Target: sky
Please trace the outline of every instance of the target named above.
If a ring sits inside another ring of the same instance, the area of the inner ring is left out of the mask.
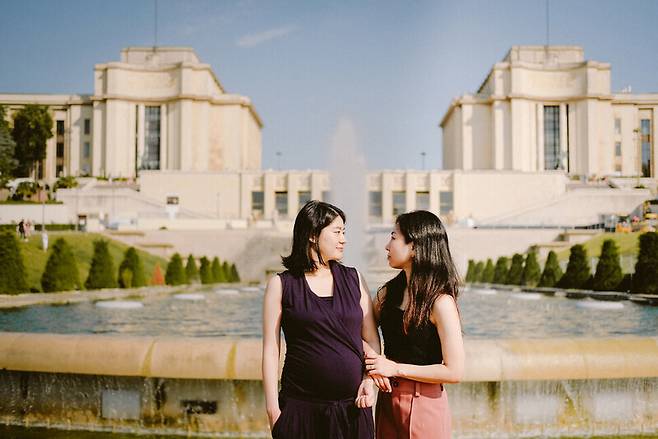
[[[202,61],[210,65],[226,91],[250,97],[263,121],[263,169],[328,169],[334,135],[341,120],[350,122],[355,131],[357,145],[370,169],[422,169],[424,161],[425,169],[440,169],[442,152],[440,121],[453,98],[476,91],[494,63],[501,60],[512,45],[542,45],[547,43],[547,0],[445,0],[423,1],[332,0],[328,1],[182,0],[0,0],[0,93],[93,93],[93,64],[119,60],[121,48],[132,46],[152,46],[156,43],[155,22],[157,1],[157,46],[192,46]],[[658,92],[658,0],[548,0],[548,41],[552,44],[583,46],[586,59],[611,63],[613,92],[630,85],[633,92]]]

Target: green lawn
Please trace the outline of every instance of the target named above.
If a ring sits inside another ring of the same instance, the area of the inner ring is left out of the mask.
[[[600,256],[600,252],[602,247],[603,241],[607,239],[612,239],[618,244],[620,256],[627,255],[636,255],[638,251],[638,241],[640,232],[636,232],[632,233],[605,233],[594,237],[582,244],[586,250],[589,257],[596,257]],[[569,259],[570,251],[568,248],[557,253],[558,258],[560,261]]]
[[[93,241],[101,238],[107,240],[110,253],[113,259],[115,271],[118,271],[118,267],[123,259],[123,255],[128,246],[103,235],[93,233],[71,232],[49,232],[49,249],[54,244],[55,240],[61,237],[65,239],[73,250],[78,266],[81,283],[85,283],[93,254]],[[41,291],[40,279],[49,255],[41,249],[41,235],[37,233],[29,238],[29,242],[21,242],[21,252],[25,263],[28,287]],[[163,275],[166,269],[167,261],[160,257],[138,250],[139,255],[143,265],[146,279],[150,281],[156,263],[160,264]]]

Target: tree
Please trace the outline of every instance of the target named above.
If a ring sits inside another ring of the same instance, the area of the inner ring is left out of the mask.
[[[472,282],[477,283],[477,282],[481,282],[482,275],[484,270],[484,264],[481,260],[475,263],[475,264]]]
[[[484,269],[481,276],[481,282],[486,283],[492,283],[494,279],[495,271],[495,269],[492,260],[488,258]]]
[[[216,283],[221,283],[226,282],[226,277],[223,270],[218,258],[219,257],[214,257],[212,262],[211,269],[213,280]]]
[[[566,271],[558,283],[557,286],[561,288],[569,288],[580,289],[585,287],[590,277],[590,267],[587,258],[587,254],[585,248],[581,244],[577,244],[571,247],[569,260]]]
[[[495,267],[494,274],[493,283],[498,284],[505,284],[506,280],[509,269],[508,264],[509,266],[509,259],[504,256],[500,256],[497,261]]]
[[[63,238],[58,238],[53,245],[43,273],[41,279],[41,285],[44,292],[64,291],[78,289],[81,287],[77,263],[71,248]]]
[[[222,264],[222,271],[224,275],[225,281],[226,282],[233,282],[232,278],[231,277],[231,271],[229,263],[225,260]]]
[[[0,104],[0,176],[5,177],[11,176],[18,163],[18,162],[15,158],[15,150],[16,144],[11,135],[11,131],[9,125],[6,120],[6,109]]]
[[[18,241],[15,235],[12,231],[5,231],[0,233],[0,293],[8,294],[22,293],[28,290],[26,279],[26,273]]]
[[[199,274],[194,256],[190,254],[187,259],[187,262],[185,267],[186,279],[189,284],[193,283],[199,280]]]
[[[159,263],[156,263],[156,264],[153,271],[150,284],[153,285],[163,285],[165,284],[165,280]]]
[[[464,279],[466,283],[470,283],[473,282],[475,271],[475,262],[473,259],[469,259],[468,262],[468,266],[466,275]]]
[[[115,271],[113,261],[109,252],[108,243],[107,241],[101,239],[93,241],[94,251],[88,276],[84,286],[88,289],[114,288],[117,286],[117,282],[114,276]]]
[[[56,191],[59,189],[63,189],[74,188],[78,186],[78,182],[74,176],[64,176],[59,178],[58,179],[54,185],[53,190]]]
[[[204,256],[200,260],[199,276],[202,284],[210,284],[214,282],[210,265],[210,261]]]
[[[166,271],[165,277],[165,281],[167,285],[181,285],[187,282],[181,256],[176,252],[171,258]]]
[[[15,158],[19,161],[16,170],[16,175],[26,177],[30,176],[31,174],[38,175],[37,166],[46,156],[46,141],[53,136],[53,120],[46,106],[32,105],[28,105],[18,110],[13,116],[13,123],[12,136],[15,143]]]
[[[619,285],[623,279],[623,275],[620,263],[618,246],[613,239],[606,239],[603,243],[600,257],[599,258],[593,280],[592,289],[600,291],[614,291]]]
[[[527,254],[521,278],[521,285],[533,287],[537,286],[540,279],[541,271],[540,267],[537,260],[536,251],[531,251]]]
[[[129,247],[124,254],[124,258],[119,267],[118,274],[118,281],[121,288],[141,287],[146,285],[146,279],[144,273],[142,264],[138,254],[134,247]],[[123,278],[127,276],[128,271],[130,274],[130,282]]]
[[[658,293],[658,232],[646,232],[639,236],[639,252],[637,261],[635,267],[635,273],[632,279],[632,292],[639,293],[654,294]]]
[[[230,276],[231,282],[240,282],[240,277],[235,264],[234,263],[230,265]]]
[[[559,264],[556,253],[551,250],[548,255],[538,286],[541,287],[554,287],[559,281],[563,274],[563,272]]]
[[[523,264],[524,260],[522,255],[517,253],[513,255],[511,265],[506,278],[505,284],[512,285],[520,285],[521,283],[523,271]]]

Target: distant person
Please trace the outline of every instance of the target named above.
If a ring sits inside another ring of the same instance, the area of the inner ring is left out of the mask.
[[[399,215],[386,247],[389,265],[401,272],[379,289],[375,301],[375,316],[381,327],[384,340],[384,356],[367,349],[366,369],[372,374],[389,378],[393,392],[380,392],[377,402],[376,417],[376,439],[399,439],[403,438],[446,439],[451,437],[451,416],[443,383],[455,383],[461,381],[464,365],[464,352],[459,311],[457,305],[459,279],[450,253],[446,231],[438,217],[428,211],[416,211]]]
[[[20,239],[23,240],[25,239],[25,223],[24,219],[21,219],[18,224],[17,229]]]
[[[368,288],[357,270],[341,264],[345,245],[345,215],[338,207],[319,201],[308,201],[295,218],[291,255],[282,258],[286,271],[272,277],[269,281],[264,295],[263,322],[263,380],[267,412],[274,439],[315,439],[319,438],[372,439],[374,435],[372,408],[375,397],[373,381],[364,370],[364,340],[373,352],[380,352],[380,342],[373,315],[373,307]],[[284,333],[287,349],[281,379],[281,389],[278,393],[278,381],[281,327]],[[386,385],[383,379],[375,376],[381,386]]]
[[[26,241],[31,235],[33,226],[31,220],[27,219],[24,226],[25,230],[24,231]]]

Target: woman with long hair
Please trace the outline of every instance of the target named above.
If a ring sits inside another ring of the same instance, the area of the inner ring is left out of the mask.
[[[380,352],[380,342],[373,314],[373,304],[366,285],[356,269],[341,264],[345,243],[345,214],[337,207],[324,202],[310,201],[300,211],[295,220],[291,255],[281,258],[287,270],[271,278],[266,288],[263,309],[263,381],[267,411],[273,438],[308,439],[371,439],[375,436],[371,410],[375,396],[373,381],[364,370],[364,344],[368,344],[373,352]],[[277,387],[280,350],[280,332],[282,328],[286,342],[286,353],[281,378],[281,391]]]
[[[376,411],[376,438],[383,439],[421,438],[426,439],[445,439],[451,437],[451,416],[443,383],[456,383],[461,380],[464,366],[464,353],[460,319],[457,303],[459,278],[451,257],[446,230],[437,216],[428,211],[415,211],[399,215],[386,247],[389,266],[402,270],[378,291],[375,301],[375,317],[381,326],[384,342],[384,356],[368,349],[366,355],[366,369],[372,374],[389,378],[393,391],[379,393]]]

